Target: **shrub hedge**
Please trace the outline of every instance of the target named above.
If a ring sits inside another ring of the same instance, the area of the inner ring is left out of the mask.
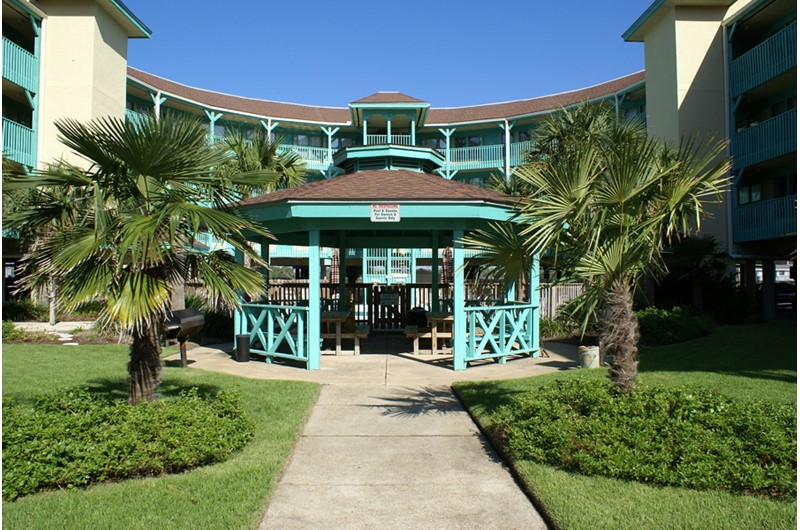
[[[682,342],[710,334],[714,326],[713,320],[707,317],[694,315],[688,307],[680,306],[669,310],[650,307],[636,312],[639,321],[640,339],[643,344],[650,345],[664,345]]]
[[[2,306],[3,316],[3,320],[7,320],[16,322],[29,321],[46,321],[49,317],[49,310],[47,306],[43,304],[37,304],[29,300],[20,300],[10,299],[3,302]]]
[[[122,401],[113,402],[99,398],[82,389],[61,390],[40,396],[33,408],[3,402],[3,431],[3,499],[10,500],[49,488],[72,488],[104,481],[177,472],[226,459],[250,440],[254,433],[254,424],[244,412],[238,396],[228,391],[221,391],[213,398],[203,397],[193,388],[172,399],[131,406]]]
[[[790,499],[796,496],[797,416],[796,406],[729,401],[705,390],[648,386],[626,393],[616,393],[607,381],[581,379],[555,382],[534,393],[522,394],[504,408],[501,418],[493,427],[495,434],[503,439],[513,458],[533,461],[588,475],[596,475],[654,484],[764,495]]]

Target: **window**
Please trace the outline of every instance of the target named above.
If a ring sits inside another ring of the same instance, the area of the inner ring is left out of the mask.
[[[303,134],[300,134],[295,136],[295,145],[302,146],[307,146],[309,145],[309,141],[308,136]]]
[[[322,147],[322,137],[320,136],[310,136],[309,139],[310,143],[308,144],[314,147]]]
[[[481,137],[479,136],[470,136],[468,140],[468,145],[471,147],[480,146],[481,144]]]
[[[459,137],[455,138],[455,147],[457,148],[466,147],[467,145],[467,138],[465,137]]]
[[[750,185],[739,186],[738,196],[739,204],[741,205],[749,203],[761,201],[762,199],[761,184],[754,184]]]
[[[520,131],[518,137],[520,142],[530,141],[530,132],[528,131]]]

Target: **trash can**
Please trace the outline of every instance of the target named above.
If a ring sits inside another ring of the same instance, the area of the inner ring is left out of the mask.
[[[249,362],[250,358],[250,334],[240,334],[236,336],[236,362]]]
[[[579,350],[580,364],[582,368],[599,368],[599,346],[581,346],[577,349]]]
[[[416,326],[419,328],[427,328],[427,315],[425,309],[421,307],[414,307],[408,312],[406,325]]]

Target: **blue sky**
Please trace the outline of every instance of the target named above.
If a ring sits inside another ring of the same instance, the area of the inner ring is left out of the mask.
[[[380,90],[398,90],[431,103],[433,107],[460,106],[528,98],[586,87],[643,69],[643,45],[623,42],[621,35],[649,5],[651,0],[595,0],[459,1],[441,0],[389,2],[368,0],[330,2],[244,0],[224,2],[205,0],[125,0],[126,5],[154,32],[150,40],[129,40],[129,65],[188,85],[242,96],[306,104],[344,107],[350,102]]]

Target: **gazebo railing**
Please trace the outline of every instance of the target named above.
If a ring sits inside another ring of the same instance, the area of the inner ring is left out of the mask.
[[[308,323],[309,307],[301,305],[288,305],[248,303],[242,305],[235,322],[236,334],[247,334],[250,338],[250,352],[266,356],[267,362],[271,362],[271,357],[277,357],[299,361],[307,363],[309,359],[308,354]]]
[[[510,355],[529,354],[534,357],[538,356],[537,304],[529,303],[507,303],[503,305],[466,307],[467,341],[466,362],[488,359],[498,358],[502,364],[506,357]]]

